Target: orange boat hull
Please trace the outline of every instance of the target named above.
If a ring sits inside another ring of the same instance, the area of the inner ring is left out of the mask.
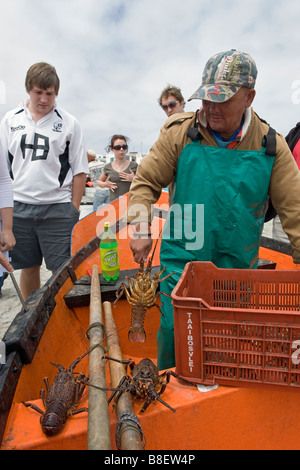
[[[201,393],[196,387],[184,384],[173,377],[162,396],[163,400],[176,409],[175,414],[160,403],[151,404],[143,415],[138,415],[143,401],[134,399],[134,411],[139,418],[146,440],[145,450],[211,450],[298,449],[300,442],[300,421],[294,418],[300,415],[300,402],[298,393],[220,386],[214,390]],[[74,285],[69,277],[62,285],[55,299],[56,304],[31,363],[23,365],[4,433],[1,450],[87,450],[87,434],[88,414],[84,412],[68,419],[64,428],[57,436],[47,437],[42,431],[40,424],[40,415],[31,408],[27,408],[21,403],[29,401],[44,409],[39,394],[43,384],[43,378],[47,375],[51,384],[58,370],[50,362],[58,363],[66,367],[88,350],[89,343],[85,333],[89,323],[89,306],[84,306],[71,309],[67,307],[64,297]],[[127,338],[130,321],[130,307],[126,300],[121,299],[113,309],[113,313],[124,358],[131,358],[137,362],[146,356],[156,362],[156,337],[159,326],[160,316],[158,309],[153,308],[147,312],[145,323],[146,343],[130,343]],[[103,219],[111,216],[113,222],[114,214],[107,215],[93,213],[76,226],[73,233],[72,254],[95,236],[95,228]],[[121,270],[136,268],[129,247],[129,240],[122,238],[124,234],[121,230],[118,234]],[[260,257],[275,261],[278,269],[297,269],[289,256],[261,248]],[[99,250],[96,250],[76,268],[75,275],[79,278],[87,274],[94,264],[100,265]],[[109,409],[112,451],[116,449],[115,434],[117,418],[110,404]],[[88,358],[86,357],[76,366],[76,371],[88,374]],[[86,389],[78,407],[88,406],[88,390]],[[118,218],[123,216],[122,208],[115,207]],[[159,248],[154,259],[154,265],[159,265]],[[111,387],[109,374],[107,370],[107,386]],[[157,234],[161,223],[157,221]],[[162,204],[167,202],[164,194]]]

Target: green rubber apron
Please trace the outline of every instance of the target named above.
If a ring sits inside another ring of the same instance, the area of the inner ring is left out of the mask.
[[[170,208],[162,236],[162,241],[160,255],[161,267],[166,267],[164,275],[175,272],[176,274],[163,281],[160,290],[169,296],[177,283],[187,262],[194,261],[212,261],[218,268],[256,268],[258,259],[259,241],[262,232],[267,205],[268,191],[275,153],[271,157],[264,146],[260,151],[239,150],[201,145],[200,139],[186,145],[179,158],[176,173],[173,204]],[[169,297],[161,295],[162,314],[161,323],[157,338],[159,370],[175,367],[173,308]]]

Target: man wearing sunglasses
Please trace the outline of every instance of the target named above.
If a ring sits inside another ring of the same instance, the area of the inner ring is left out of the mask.
[[[175,180],[172,205],[163,230],[160,254],[161,267],[165,269],[164,276],[173,273],[160,285],[161,293],[167,294],[161,300],[162,317],[157,339],[158,351],[158,368],[162,370],[175,366],[173,307],[171,303],[171,293],[179,279],[186,264],[191,261],[211,261],[219,268],[229,268],[248,269],[257,267],[260,239],[270,196],[291,243],[294,263],[300,265],[300,173],[285,139],[260,118],[251,107],[255,94],[254,90],[257,73],[255,62],[250,55],[234,50],[219,53],[210,58],[204,68],[201,85],[190,98],[203,101],[197,111],[174,115],[165,122],[157,141],[140,164],[130,191],[128,214],[128,223],[135,224],[135,233],[130,245],[136,263],[147,257],[152,247],[151,232],[151,207],[158,199],[162,189]],[[145,210],[143,214],[136,209],[142,204]]]
[[[185,102],[180,89],[174,86],[168,85],[162,92],[158,100],[159,104],[165,112],[168,117],[176,113],[180,113],[184,112]]]

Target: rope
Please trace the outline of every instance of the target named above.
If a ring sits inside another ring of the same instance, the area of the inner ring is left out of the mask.
[[[140,438],[143,443],[143,448],[145,448],[146,442],[146,440],[139,420],[135,414],[131,413],[124,413],[118,420],[118,421],[115,434],[116,445],[118,450],[122,450],[121,447],[121,435],[126,431],[130,429],[133,430],[138,433]],[[129,424],[128,421],[132,422],[134,424]]]
[[[103,336],[104,334],[104,326],[103,324],[99,322],[96,322],[90,325],[89,326],[86,331],[86,337],[87,337],[89,341],[90,339],[89,333],[92,328],[96,328],[98,327],[102,329]],[[100,343],[96,345],[92,348],[99,347],[101,347],[103,350],[105,355],[106,351],[106,350],[103,344]],[[91,348],[89,352],[91,352],[92,349]]]
[[[89,332],[92,328],[98,327],[102,329],[102,332],[104,332],[104,325],[100,322],[97,322],[90,324],[86,331],[86,335],[88,339],[90,339]]]

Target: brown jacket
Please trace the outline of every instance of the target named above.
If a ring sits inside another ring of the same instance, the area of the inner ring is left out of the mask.
[[[131,186],[129,202],[128,221],[146,220],[151,221],[151,205],[157,202],[163,188],[173,183],[177,165],[177,161],[185,145],[191,141],[187,136],[188,129],[194,125],[195,119],[195,112],[174,114],[167,120],[162,128],[157,142],[153,145],[148,154],[139,165],[137,173]],[[277,151],[270,181],[269,194],[280,218],[284,229],[289,237],[293,251],[293,258],[295,263],[300,263],[300,173],[283,135],[277,134]],[[236,145],[235,149],[248,150],[261,150],[263,138],[269,131],[269,125],[258,117],[252,109],[251,122],[243,139]],[[199,129],[203,137],[202,145],[218,146],[208,130],[199,123]],[[144,204],[148,210],[137,219],[130,209],[134,204]]]

